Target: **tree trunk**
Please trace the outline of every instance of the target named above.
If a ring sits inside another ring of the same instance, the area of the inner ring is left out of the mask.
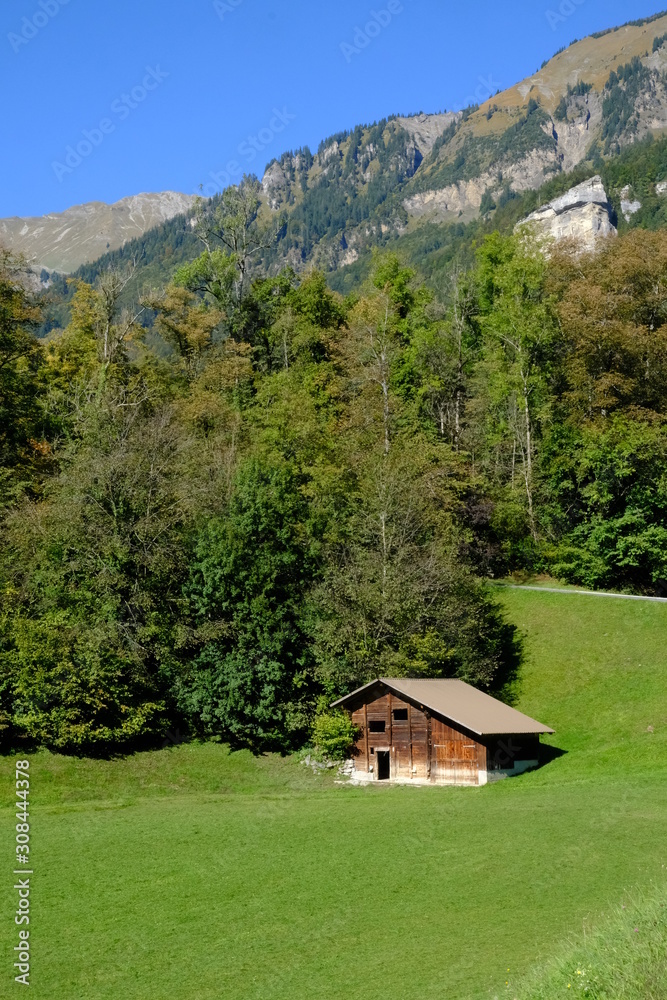
[[[526,444],[524,470],[530,522],[531,532],[533,539],[537,542],[537,533],[534,515],[533,494],[532,440],[532,426],[529,403],[529,392],[526,378],[522,369],[521,374],[523,389],[523,395],[525,426]]]
[[[460,418],[461,416],[461,389],[458,388],[456,393],[455,402],[455,429],[454,440],[455,450],[459,452],[459,447],[461,424]]]
[[[380,516],[383,554],[382,565],[382,598],[384,602],[386,599],[386,588],[387,566],[387,550],[386,527],[386,513],[382,512]]]

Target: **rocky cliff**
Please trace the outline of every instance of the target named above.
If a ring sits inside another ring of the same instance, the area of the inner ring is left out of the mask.
[[[292,154],[270,165],[262,181],[267,208],[288,220],[282,235],[282,260],[298,268],[305,262],[333,270],[354,262],[372,246],[429,224],[468,223],[483,215],[492,219],[495,207],[541,187],[550,179],[586,166],[592,175],[600,158],[612,158],[646,136],[667,132],[667,14],[635,22],[576,42],[545,63],[535,75],[463,112],[395,117],[383,125],[380,136],[377,125],[330,137],[307,163]],[[589,246],[598,236],[616,231],[606,195],[592,182],[578,193],[585,200],[567,208],[552,204],[539,211],[532,221],[555,238],[573,234]],[[612,192],[626,222],[642,205],[625,192]],[[370,202],[369,196],[382,187],[381,196]]]
[[[564,195],[543,206],[529,216],[517,226],[517,230],[531,228],[538,236],[559,241],[565,239],[574,239],[580,244],[583,250],[593,250],[600,238],[617,235],[617,230],[613,220],[613,210],[600,176],[598,175],[574,187]]]

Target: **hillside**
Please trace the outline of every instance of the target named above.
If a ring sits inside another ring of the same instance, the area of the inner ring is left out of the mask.
[[[661,605],[519,591],[502,591],[509,618],[525,633],[527,654],[518,707],[552,723],[558,731],[550,742],[565,752],[539,771],[480,789],[349,788],[336,783],[332,772],[314,775],[295,758],[231,753],[216,743],[178,745],[178,734],[168,734],[164,750],[109,760],[85,760],[42,753],[31,757],[32,780],[40,801],[35,840],[39,874],[34,993],[37,1000],[104,1000],[177,995],[186,1000],[275,1000],[305,996],[339,1000],[342,982],[350,997],[384,998],[388,981],[399,996],[461,1000],[488,1000],[553,955],[554,942],[596,925],[613,904],[664,879],[665,769],[664,651],[667,613]],[[468,933],[447,933],[450,927],[474,928],[474,947]],[[11,927],[6,921],[0,934],[11,948]]]
[[[658,888],[625,897],[626,902],[617,904],[610,915],[601,918],[594,928],[583,926],[581,935],[570,935],[545,965],[537,969],[518,987],[512,982],[512,993],[516,1000],[549,1000],[574,988],[586,996],[593,996],[598,1000],[614,1000],[622,996],[624,1000],[653,1000],[667,995],[667,913],[664,884],[658,883]]]
[[[94,202],[72,207],[63,212],[34,218],[16,217],[0,220],[0,243],[9,249],[26,256],[33,270],[39,273],[42,269],[67,273],[77,270],[82,264],[94,261],[107,252],[115,250],[176,216],[188,211],[195,197],[173,192],[131,195],[111,205],[101,202]]]
[[[462,113],[389,119],[370,128],[360,127],[324,141],[312,159],[302,151],[285,155],[269,166],[262,181],[267,207],[284,222],[276,249],[268,259],[270,267],[286,261],[297,268],[307,261],[331,271],[353,263],[371,247],[399,238],[429,223],[468,223],[492,213],[499,203],[540,188],[551,176],[570,173],[587,162],[593,175],[602,162],[650,135],[659,135],[667,126],[667,92],[665,85],[667,14],[640,25],[631,25],[576,43],[549,61],[538,74]],[[632,188],[625,195],[632,202]]]
[[[667,126],[667,93],[664,82],[666,14],[641,25],[630,25],[574,44],[548,62],[538,74],[458,115],[397,119],[387,125],[388,130],[400,126],[404,150],[402,171],[400,161],[390,162],[391,180],[384,180],[386,195],[374,209],[369,203],[371,191],[385,173],[376,159],[376,138],[362,130],[324,142],[318,154],[326,168],[315,162],[302,201],[288,182],[282,200],[296,199],[278,253],[294,263],[296,249],[330,270],[354,262],[368,247],[413,231],[428,223],[466,223],[493,212],[498,205],[524,193],[539,189],[551,175],[567,174],[588,163],[591,175],[602,163],[649,135],[658,136]],[[335,179],[349,190],[348,202],[353,209],[346,220],[329,212],[326,231],[317,210]],[[431,144],[419,144],[417,124],[422,131],[429,125],[441,134]],[[385,146],[398,144],[394,133],[390,140],[385,130]],[[327,172],[326,181],[319,181],[319,169]]]

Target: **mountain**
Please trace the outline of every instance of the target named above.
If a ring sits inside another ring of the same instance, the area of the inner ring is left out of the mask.
[[[480,208],[484,193],[489,190],[494,197],[509,186],[516,192],[538,188],[546,175],[572,171],[577,165],[600,154],[613,155],[626,146],[667,128],[667,91],[663,74],[667,65],[667,14],[645,23],[628,25],[574,43],[547,63],[534,76],[485,102],[454,130],[411,186],[418,192],[405,198],[405,207],[410,215],[421,217],[427,213],[442,220],[459,213],[469,216]]]
[[[461,114],[396,118],[386,124],[383,135],[386,150],[380,149],[373,129],[358,129],[323,143],[305,181],[297,168],[297,158],[289,155],[269,168],[263,183],[271,182],[270,207],[274,212],[286,205],[289,219],[277,254],[295,265],[301,257],[333,270],[353,262],[373,245],[411,233],[428,224],[471,223],[509,201],[586,165],[590,177],[625,149],[667,131],[667,13],[643,22],[628,25],[576,42],[549,61],[533,76]],[[381,162],[388,148],[395,150],[388,163]],[[282,181],[279,187],[273,174],[279,167]],[[334,184],[338,188],[337,197],[326,195]],[[381,197],[373,199],[374,190],[382,187]],[[623,200],[633,197],[631,184]]]
[[[34,218],[18,217],[0,220],[0,242],[10,249],[26,255],[34,271],[43,269],[65,273],[73,272],[83,264],[95,260],[108,251],[117,249],[133,239],[180,214],[187,212],[194,201],[194,197],[174,192],[140,194],[124,198],[111,205],[101,202],[92,202],[70,208],[63,212]]]
[[[533,76],[476,106],[457,112],[394,117],[339,133],[321,142],[315,154],[308,147],[285,153],[268,165],[262,179],[262,216],[276,227],[278,238],[259,266],[272,274],[288,264],[298,270],[315,265],[328,273],[330,284],[344,293],[357,285],[368,269],[372,248],[393,246],[431,278],[454,257],[470,252],[475,239],[496,227],[509,232],[521,219],[547,205],[542,216],[561,215],[557,201],[572,188],[599,176],[605,190],[555,224],[554,230],[590,238],[593,232],[667,224],[667,113],[667,12],[579,40],[549,59]],[[93,261],[93,244],[86,244],[86,264],[76,273],[91,282],[103,267],[132,258],[139,260],[133,291],[166,282],[177,266],[202,250],[187,216],[176,216],[154,229],[137,236],[101,257]],[[55,267],[58,250],[48,259]]]

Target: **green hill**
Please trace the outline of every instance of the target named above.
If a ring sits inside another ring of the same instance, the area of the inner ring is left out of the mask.
[[[554,746],[564,752],[541,770],[479,789],[344,787],[330,771],[314,775],[296,759],[232,754],[218,744],[176,746],[171,733],[166,750],[107,761],[81,760],[40,753],[31,758],[35,874],[33,996],[50,1000],[179,997],[188,1000],[383,999],[391,982],[391,996],[475,1000],[516,995],[512,985],[534,965],[549,961],[555,941],[579,932],[627,895],[664,879],[664,831],[667,820],[666,605],[505,589],[499,593],[509,616],[525,634],[526,661],[518,692],[518,707],[555,727]],[[14,945],[12,923],[4,920],[1,937],[7,954]],[[2,819],[8,830],[14,822],[7,792]],[[12,889],[5,887],[2,901],[13,910]]]

